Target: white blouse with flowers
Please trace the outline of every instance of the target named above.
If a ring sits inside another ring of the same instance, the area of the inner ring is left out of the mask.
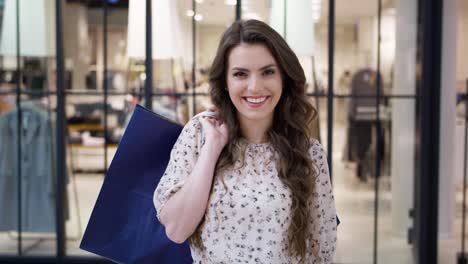
[[[288,250],[287,232],[291,221],[291,191],[280,181],[274,162],[275,151],[269,143],[262,144],[251,144],[247,146],[244,166],[235,166],[236,168],[223,171],[224,181],[228,188],[226,192],[219,176],[214,177],[213,193],[210,197],[205,216],[205,223],[202,230],[202,239],[206,250],[202,251],[191,246],[191,252],[194,263],[208,264],[213,263],[246,263],[285,264],[299,263],[298,259],[289,255]],[[334,255],[336,245],[337,229],[335,206],[324,149],[317,140],[313,139],[310,144],[309,153],[321,172],[315,179],[315,188],[309,206],[311,211],[310,232],[312,239],[307,241],[306,263],[331,263]],[[168,199],[182,187],[186,179],[190,174],[199,154],[203,141],[201,127],[198,117],[194,117],[184,128],[173,148],[168,166],[154,194],[154,202],[158,219],[161,211]],[[239,160],[237,165],[241,165]]]

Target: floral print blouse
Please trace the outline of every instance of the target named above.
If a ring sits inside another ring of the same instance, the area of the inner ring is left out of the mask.
[[[202,251],[191,246],[191,252],[194,263],[225,263],[266,263],[270,264],[283,263],[288,264],[299,263],[299,259],[288,254],[287,231],[291,221],[291,194],[289,188],[279,179],[274,160],[275,151],[269,143],[247,145],[244,166],[238,161],[234,169],[223,170],[224,181],[228,188],[226,192],[218,174],[214,178],[213,192],[209,199],[201,236],[206,249]],[[331,263],[335,252],[337,233],[337,228],[334,198],[331,186],[325,152],[318,140],[312,139],[310,145],[310,154],[320,173],[315,179],[315,188],[309,206],[312,212],[309,226],[312,239],[307,241],[307,249],[305,263]],[[172,195],[180,189],[191,172],[204,141],[199,120],[196,116],[186,124],[172,150],[169,164],[154,193],[154,202],[158,219],[162,208]]]

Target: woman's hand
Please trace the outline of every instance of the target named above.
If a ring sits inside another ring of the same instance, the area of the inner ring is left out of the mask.
[[[205,139],[205,146],[208,146],[212,150],[221,152],[224,147],[227,143],[228,139],[228,129],[226,123],[222,120],[217,117],[200,117],[200,121]],[[207,111],[216,112],[218,110],[214,107],[210,107]]]

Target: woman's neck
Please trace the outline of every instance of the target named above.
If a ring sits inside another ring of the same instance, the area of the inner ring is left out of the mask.
[[[272,123],[272,119],[268,120],[260,120],[262,121],[254,120],[250,120],[246,118],[241,118],[240,116],[239,120],[240,126],[240,130],[243,137],[250,143],[256,143],[254,144],[264,143],[268,141],[267,134],[268,129],[270,128]]]

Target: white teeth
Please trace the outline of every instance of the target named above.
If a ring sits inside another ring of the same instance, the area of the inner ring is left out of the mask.
[[[247,101],[251,103],[262,103],[267,97],[251,98],[247,98],[249,97],[245,98],[246,100]]]

